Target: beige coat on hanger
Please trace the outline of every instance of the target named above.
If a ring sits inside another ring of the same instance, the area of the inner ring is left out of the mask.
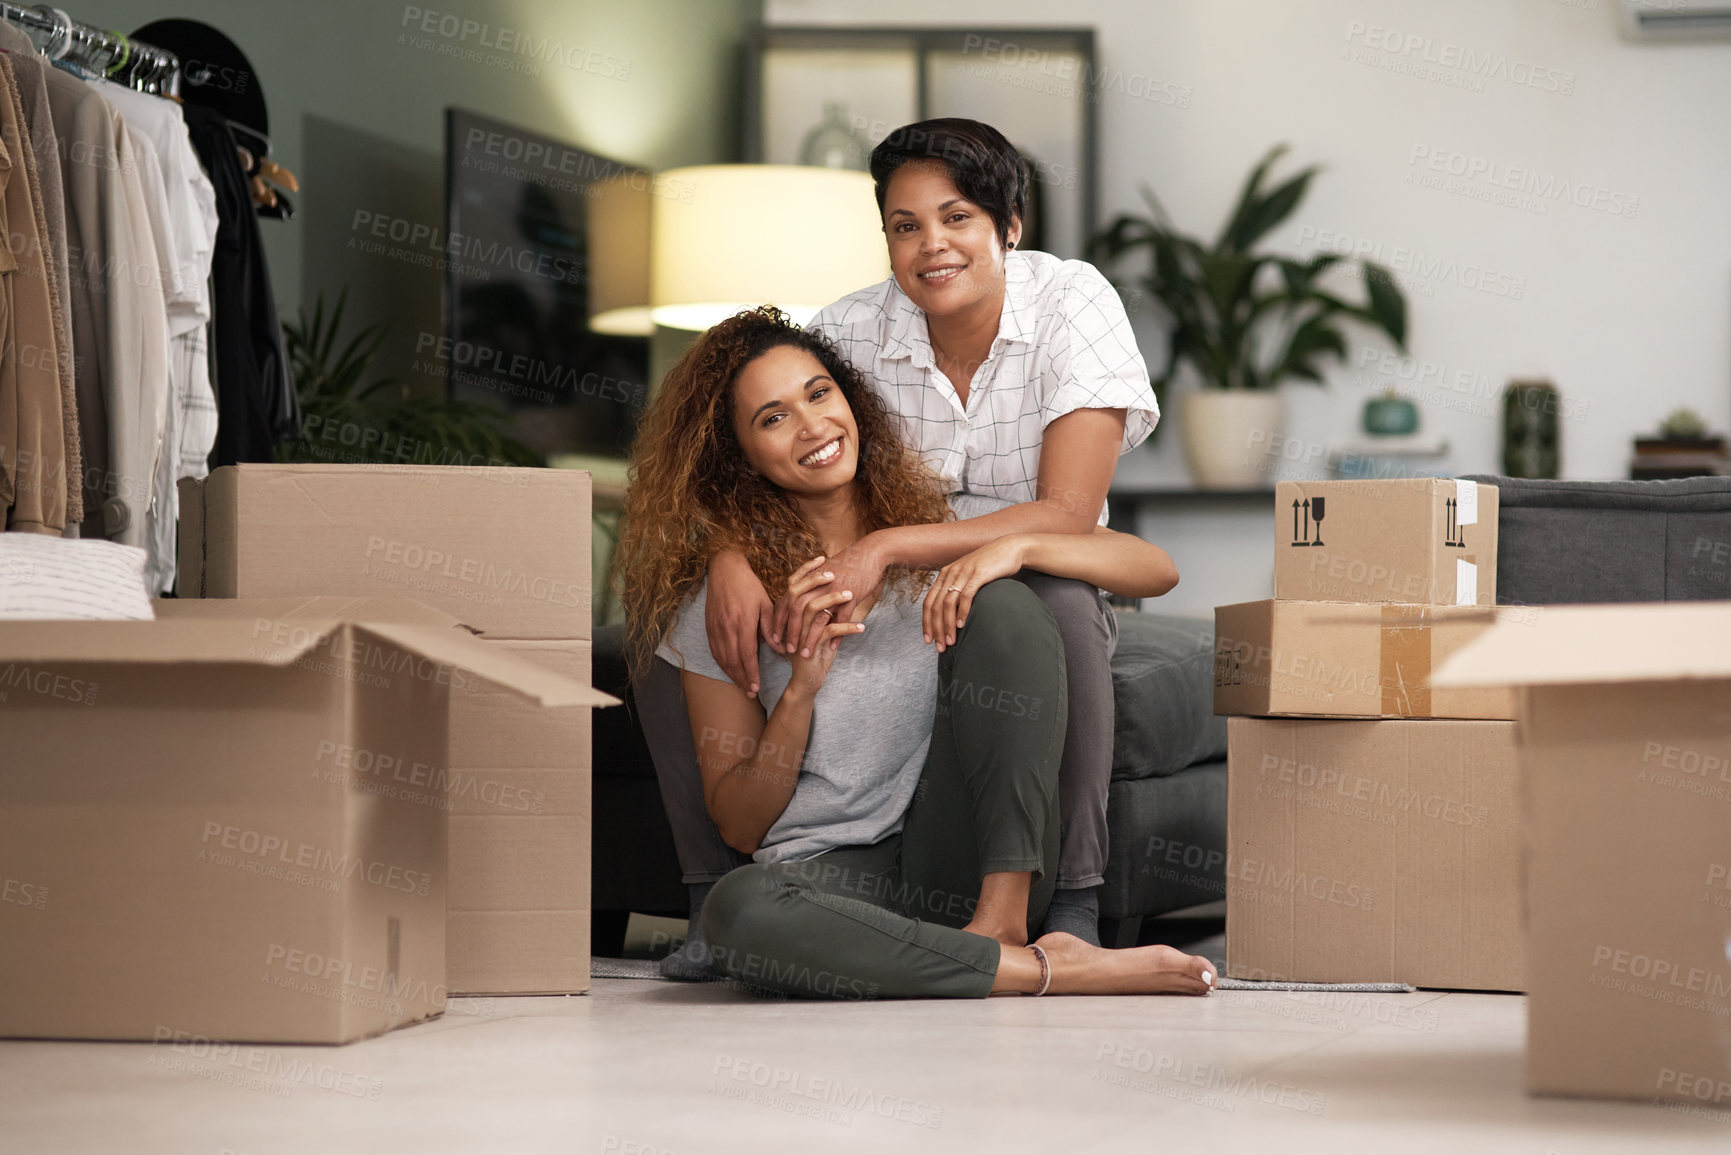
[[[65,529],[67,473],[57,344],[46,261],[47,244],[34,156],[25,136],[23,111],[9,59],[0,55],[0,178],[0,205],[7,244],[0,247],[0,267],[10,274],[0,296],[0,324],[5,325],[5,339],[0,345],[0,455],[6,456],[6,530],[59,534]]]
[[[45,75],[56,133],[61,142],[61,170],[66,193],[67,231],[79,414],[85,469],[83,536],[100,536],[143,548],[156,458],[162,447],[168,388],[166,305],[138,165],[117,113],[100,95],[75,77],[50,68]]]
[[[40,201],[47,248],[47,265],[57,345],[61,359],[59,368],[67,470],[67,522],[74,525],[84,520],[82,493],[82,453],[78,420],[66,241],[65,202],[60,169],[58,144],[49,107],[43,71],[50,67],[37,53],[28,36],[5,21],[0,21],[0,48],[12,53],[10,59],[22,104],[41,194]]]

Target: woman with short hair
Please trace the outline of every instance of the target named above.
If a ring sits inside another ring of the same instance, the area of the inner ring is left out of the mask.
[[[893,276],[823,309],[810,328],[830,338],[894,411],[915,451],[943,478],[946,492],[995,499],[964,520],[876,529],[825,563],[841,586],[870,587],[889,566],[940,566],[1010,533],[1083,535],[1107,521],[1105,502],[1118,458],[1151,434],[1160,412],[1122,305],[1112,285],[1090,264],[1019,249],[1030,189],[1026,163],[1002,133],[978,121],[948,118],[908,125],[893,132],[874,150],[870,163]],[[1069,670],[1071,713],[1059,785],[1063,853],[1049,925],[1097,943],[1098,893],[1108,854],[1106,813],[1115,720],[1109,661],[1116,642],[1116,619],[1096,588],[1083,582],[1030,574],[1027,581],[1058,620]],[[707,625],[709,645],[727,676],[750,693],[759,689],[758,639],[787,650],[810,644],[820,627],[811,605],[828,585],[774,600],[737,550],[722,550],[711,564]],[[689,882],[703,883],[724,869],[697,833],[685,833],[681,847]],[[935,619],[926,633],[940,649],[954,641],[953,631]],[[678,809],[679,790],[658,758],[665,793]],[[673,818],[676,834],[691,830],[694,821]]]

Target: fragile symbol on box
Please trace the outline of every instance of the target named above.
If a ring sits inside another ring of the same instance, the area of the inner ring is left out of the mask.
[[[1215,666],[1215,679],[1214,683],[1216,687],[1241,685],[1246,680],[1238,647],[1227,644],[1217,647]]]
[[[1448,522],[1443,545],[1450,548],[1465,548],[1466,544],[1464,540],[1464,525],[1458,521],[1457,503],[1455,499],[1450,499],[1446,502],[1448,518]]]
[[[1293,539],[1290,544],[1295,547],[1320,547],[1324,544],[1320,536],[1321,527],[1325,514],[1325,498],[1320,496],[1310,499],[1293,501],[1294,518]],[[1314,518],[1315,540],[1311,540],[1312,522]],[[1302,532],[1301,529],[1301,508],[1302,510]]]

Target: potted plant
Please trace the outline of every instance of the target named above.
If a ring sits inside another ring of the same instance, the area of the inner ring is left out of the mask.
[[[296,321],[283,323],[285,345],[302,413],[301,436],[278,445],[278,461],[404,464],[494,463],[521,466],[545,466],[543,456],[503,431],[508,415],[497,407],[409,393],[390,378],[365,381],[385,333],[379,325],[366,326],[339,348],[338,343],[346,302],[346,287],[328,314],[323,293],[318,295],[310,318],[302,307]]]
[[[1266,186],[1272,166],[1288,149],[1279,144],[1252,170],[1218,237],[1210,244],[1179,232],[1151,190],[1142,188],[1151,215],[1120,214],[1090,242],[1090,255],[1107,269],[1146,249],[1149,268],[1125,290],[1131,302],[1150,296],[1170,322],[1169,359],[1152,386],[1164,404],[1166,388],[1181,371],[1193,374],[1203,388],[1185,395],[1180,414],[1188,463],[1200,488],[1264,488],[1285,423],[1277,385],[1292,379],[1322,384],[1325,363],[1346,357],[1345,323],[1360,323],[1383,332],[1404,352],[1407,305],[1389,270],[1371,261],[1354,262],[1327,251],[1305,260],[1257,251],[1257,244],[1296,210],[1318,168],[1312,165],[1271,188]],[[1321,286],[1327,272],[1336,266],[1359,266],[1365,286],[1365,303],[1354,303]]]

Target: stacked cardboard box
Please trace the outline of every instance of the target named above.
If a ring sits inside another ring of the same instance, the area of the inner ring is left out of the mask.
[[[1726,724],[1731,703],[1731,606],[1722,602],[1548,608],[1532,622],[1500,624],[1438,671],[1437,682],[1455,687],[1517,684],[1524,689],[1519,725],[1528,990],[1527,1087],[1533,1093],[1673,1101],[1711,1120],[1731,1107],[1731,838],[1731,745]]]
[[[241,465],[181,485],[180,595],[213,598],[318,595],[395,596],[419,601],[452,614],[479,633],[484,644],[589,686],[591,654],[591,487],[588,473],[564,470],[395,466]],[[588,707],[550,709],[526,703],[474,681],[452,697],[448,757],[440,775],[449,783],[450,883],[447,891],[449,986],[453,994],[579,993],[589,987],[591,730]]]
[[[477,640],[447,615],[398,599],[286,599],[165,603],[156,622],[0,622],[0,667],[21,675],[0,699],[7,771],[0,775],[0,943],[0,1036],[138,1040],[205,1047],[236,1042],[341,1043],[419,1021],[441,1012],[449,986],[446,961],[447,829],[443,790],[430,779],[445,759],[447,702],[484,678],[492,691],[544,708],[585,708],[599,697],[589,688]]]
[[[1431,688],[1431,669],[1512,612],[1495,610],[1497,490],[1463,480],[1407,480],[1282,483],[1276,489],[1275,599],[1217,609],[1215,713],[1234,715],[1229,725],[1227,970],[1234,977],[1333,982],[1385,980],[1464,989],[1521,989],[1523,969],[1518,923],[1513,693],[1502,687]]]

